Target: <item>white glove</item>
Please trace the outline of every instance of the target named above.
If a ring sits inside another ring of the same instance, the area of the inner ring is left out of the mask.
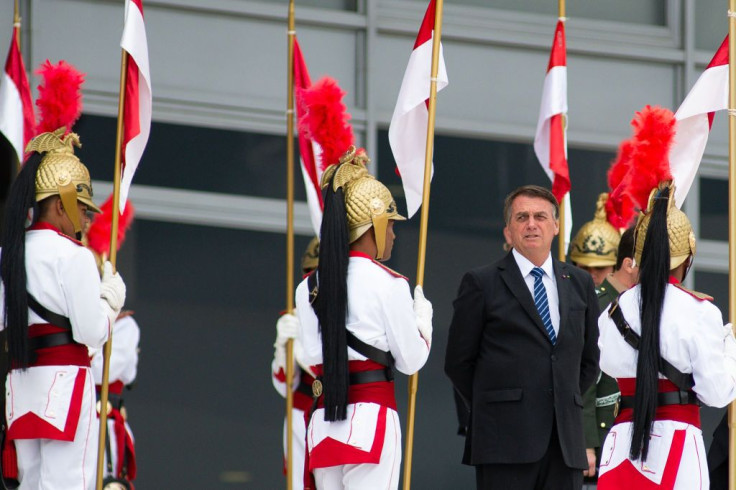
[[[276,340],[274,344],[275,351],[274,352],[276,363],[279,367],[285,367],[286,363],[286,344],[289,339],[295,339],[299,333],[300,324],[298,319],[294,314],[286,313],[280,317],[276,324],[277,334]]]
[[[431,345],[432,335],[433,329],[432,324],[433,310],[431,302],[424,297],[422,286],[416,286],[414,293],[414,302],[413,306],[416,318],[417,327],[422,337],[427,343],[429,345]]]
[[[100,297],[104,299],[109,306],[115,313],[115,319],[124,305],[126,294],[126,285],[118,272],[113,273],[113,268],[111,262],[105,261],[100,289]]]
[[[293,339],[298,336],[300,324],[298,319],[294,314],[286,313],[279,318],[276,325],[277,333],[276,344],[284,346],[289,339]]]

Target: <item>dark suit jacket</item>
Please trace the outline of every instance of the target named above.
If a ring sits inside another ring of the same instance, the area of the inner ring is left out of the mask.
[[[469,271],[463,278],[454,305],[454,314],[449,333],[445,364],[445,371],[470,408],[471,413],[463,463],[473,465],[503,463],[529,463],[541,460],[547,449],[555,420],[565,463],[572,468],[587,469],[582,419],[583,401],[581,395],[596,379],[598,371],[598,303],[591,276],[578,268],[552,259],[559,296],[560,326],[556,346],[551,344],[532,297],[511,252],[497,263]]]

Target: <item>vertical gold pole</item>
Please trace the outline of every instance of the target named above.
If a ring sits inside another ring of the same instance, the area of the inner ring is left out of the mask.
[[[286,259],[286,313],[292,313],[294,309],[293,301],[294,293],[294,153],[294,39],[295,33],[294,10],[294,0],[290,0],[288,14],[288,27],[287,36],[288,40],[287,81],[287,232]],[[292,490],[293,470],[293,426],[292,415],[293,401],[292,382],[294,374],[293,339],[288,339],[286,346],[286,436],[287,452],[286,456],[287,468],[287,490]]]
[[[558,246],[558,260],[562,262],[566,262],[565,235],[565,200],[563,197],[563,201],[560,203],[559,210],[559,223]]]
[[[729,0],[729,103],[728,107],[729,121],[729,265],[729,318],[732,323],[736,325],[736,226],[734,222],[736,218],[736,102],[736,17],[736,0]],[[729,489],[736,489],[736,402],[732,402],[729,407],[728,415],[729,435]]]
[[[14,14],[13,31],[18,47],[19,52],[21,48],[21,21],[19,11],[19,0],[15,0],[14,5]],[[20,172],[23,161],[23,157],[21,154],[21,158],[16,162],[15,167],[16,175]],[[27,143],[23,139],[23,144]]]
[[[560,203],[559,222],[558,247],[558,259],[562,262],[566,262],[566,256],[565,239],[566,235],[565,226],[565,210],[564,197],[562,202]],[[558,16],[560,20],[565,21],[566,13],[565,0],[558,0]],[[563,132],[566,131],[567,123],[567,114],[562,114],[563,122]]]
[[[21,44],[20,35],[20,23],[21,21],[19,11],[19,0],[15,0],[14,5],[14,32],[20,51],[20,42]]]
[[[417,271],[417,285],[424,286],[424,273],[426,258],[426,250],[431,176],[436,108],[437,80],[441,39],[443,0],[436,0],[432,56],[430,93],[428,107],[428,116],[427,135],[425,151],[425,161],[422,202],[420,220],[420,228]],[[406,442],[405,449],[403,490],[409,490],[411,486],[411,474],[413,451],[413,444],[416,403],[416,397],[418,389],[418,372],[409,377],[408,384],[408,409],[406,429]]]
[[[119,210],[121,167],[121,156],[124,122],[123,110],[124,106],[127,70],[127,52],[122,49],[118,114],[116,138],[116,150],[114,162],[114,180],[112,218],[110,241],[109,259],[115,270],[116,264],[118,230],[119,224]],[[97,479],[96,490],[102,490],[104,467],[105,444],[107,424],[107,406],[109,395],[109,368],[113,337],[113,325],[110,325],[109,337],[104,346],[103,359],[103,369],[100,395],[99,432],[99,439],[97,463]]]

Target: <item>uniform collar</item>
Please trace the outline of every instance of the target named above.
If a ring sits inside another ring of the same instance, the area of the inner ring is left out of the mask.
[[[75,239],[65,234],[59,229],[51,224],[46,222],[37,221],[28,228],[27,231],[34,231],[45,230],[52,231],[56,233],[60,236],[69,240],[80,246],[85,246],[82,242]]]
[[[521,273],[522,277],[527,277],[536,266],[530,261],[515,249],[512,249],[512,253]],[[554,273],[551,253],[550,252],[547,258],[541,266],[548,278],[554,278]]]

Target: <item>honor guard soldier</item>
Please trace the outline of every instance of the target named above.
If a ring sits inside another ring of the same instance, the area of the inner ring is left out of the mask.
[[[675,206],[674,187],[667,157],[674,134],[675,117],[670,110],[646,106],[632,123],[637,131],[631,141],[623,143],[632,156],[629,164],[631,179],[639,187],[628,190],[635,202],[644,210],[636,223],[634,260],[639,266],[639,284],[621,294],[599,318],[600,368],[617,380],[622,394],[615,424],[607,436],[602,450],[598,490],[652,488],[687,490],[710,488],[706,455],[700,424],[700,404],[723,407],[736,398],[736,341],[730,325],[724,325],[721,313],[709,296],[686,289],[682,284],[695,256],[695,238],[688,217]]]
[[[292,463],[294,467],[292,473],[292,490],[299,490],[303,488],[306,432],[306,425],[305,418],[309,413],[312,403],[312,384],[315,379],[308,366],[301,360],[303,351],[298,337],[299,325],[297,317],[293,314],[284,313],[277,322],[277,336],[274,346],[274,356],[271,369],[274,388],[281,396],[286,397],[286,344],[289,339],[295,340],[293,345],[295,365],[293,385],[292,432]],[[319,257],[319,237],[314,237],[309,243],[302,257],[301,264],[302,273],[306,276],[317,268]],[[287,449],[287,425],[285,419],[283,432],[284,464],[289,464],[286,457]]]
[[[621,236],[617,229],[608,222],[605,207],[609,193],[601,193],[598,197],[594,219],[582,225],[570,245],[570,260],[578,267],[590,273],[593,279],[601,308],[607,307],[611,300],[601,300],[601,294],[606,298],[610,288],[605,279],[612,273],[617,262],[617,252]],[[619,396],[619,392],[616,380],[601,372],[596,382],[584,395],[584,430],[589,466],[586,477],[590,480],[594,478],[595,470],[599,463],[597,455],[608,431],[613,423],[614,417],[614,407]]]
[[[336,165],[330,165],[323,174],[321,183],[324,190],[324,211],[321,229],[319,263],[316,272],[300,283],[296,291],[296,305],[304,360],[318,376],[313,384],[314,408],[307,429],[308,468],[313,474],[317,489],[369,488],[398,489],[401,455],[401,439],[393,382],[394,369],[406,374],[413,374],[423,366],[429,355],[432,331],[432,308],[417,285],[413,300],[407,278],[380,264],[391,256],[395,236],[393,230],[394,222],[406,219],[397,213],[395,202],[389,190],[369,173],[365,165],[369,160],[363,151],[351,146]]]
[[[607,220],[605,206],[609,193],[601,193],[598,198],[594,219],[584,224],[575,236],[570,245],[570,259],[575,265],[591,274],[596,288],[599,288],[606,276],[612,272],[616,263],[620,234]]]
[[[80,146],[79,137],[62,127],[53,132],[41,134],[31,141],[25,151],[33,153],[23,167],[11,189],[5,215],[0,273],[2,284],[0,324],[7,332],[11,368],[6,381],[6,406],[7,438],[15,443],[20,482],[23,489],[52,488],[56,490],[91,489],[95,486],[98,427],[95,411],[95,391],[90,366],[88,347],[99,348],[104,344],[125,300],[125,286],[121,277],[106,262],[101,280],[92,253],[79,241],[88,211],[99,212],[92,200],[92,187],[88,170],[74,154],[73,146]]]
[[[124,389],[132,387],[137,375],[140,333],[140,329],[131,311],[121,311],[113,326],[113,340],[108,372],[107,436],[105,440],[103,490],[129,490],[133,488],[132,481],[136,478],[137,468],[135,454],[134,438],[128,420],[128,413],[124,403]],[[111,240],[113,196],[111,195],[100,207],[101,213],[96,216],[85,235],[85,244],[93,252],[101,274],[103,270],[104,258],[109,253]],[[98,417],[101,407],[99,400],[103,373],[104,349],[92,349],[91,365],[98,402],[96,406]],[[117,246],[119,250],[123,243],[128,229],[132,224],[134,213],[134,206],[128,201],[123,212],[119,215]]]

